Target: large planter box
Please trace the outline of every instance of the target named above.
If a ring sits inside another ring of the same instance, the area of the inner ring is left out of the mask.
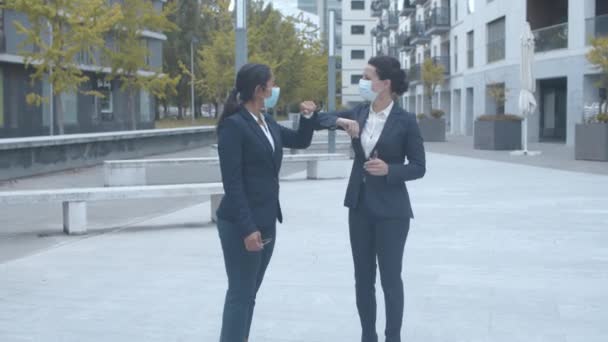
[[[575,159],[580,160],[608,161],[608,123],[590,123],[588,124],[577,124],[575,134]]]
[[[484,150],[521,150],[522,136],[521,121],[495,120],[476,120],[474,127],[474,148]]]
[[[441,118],[432,118],[426,117],[418,121],[422,137],[425,142],[446,142],[446,123],[445,119]]]

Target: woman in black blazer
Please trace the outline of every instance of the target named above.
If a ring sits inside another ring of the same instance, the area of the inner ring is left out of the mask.
[[[377,342],[375,284],[377,259],[385,298],[386,314],[386,342],[399,342],[403,318],[404,304],[404,292],[401,274],[405,243],[413,214],[405,182],[423,177],[426,172],[424,147],[415,115],[404,111],[395,101],[396,97],[402,95],[407,89],[406,75],[396,58],[381,56],[369,60],[359,85],[360,94],[367,102],[347,111],[332,113],[323,113],[314,118],[317,129],[334,129],[340,126],[346,129],[351,136],[355,155],[344,205],[349,208],[349,228],[356,283],[356,301],[362,327],[362,342]],[[305,102],[301,106],[313,112],[316,108],[313,102]]]
[[[304,112],[297,132],[280,125],[269,115],[263,113],[263,109],[275,107],[281,89],[275,87],[273,75],[269,67],[261,64],[247,64],[240,69],[236,78],[236,84],[226,103],[218,125],[218,150],[225,195],[217,211],[217,224],[223,251],[228,280],[228,288],[225,301],[220,342],[245,342],[249,335],[256,295],[272,255],[276,240],[276,221],[283,222],[279,199],[279,176],[284,148],[303,149],[308,147],[312,140],[314,124],[311,113]],[[340,123],[346,127],[347,120]]]

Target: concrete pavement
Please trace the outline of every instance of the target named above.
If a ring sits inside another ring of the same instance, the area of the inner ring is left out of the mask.
[[[608,249],[608,176],[563,171],[469,158],[429,154],[427,177],[409,184],[416,218],[412,223],[405,254],[406,311],[404,341],[429,342],[604,342],[608,340]],[[216,228],[210,224],[207,207],[198,205],[103,234],[80,238],[67,237],[63,244],[0,265],[0,342],[31,341],[217,341],[226,278]],[[345,209],[341,205],[347,180],[313,181],[292,180],[281,184],[286,223],[279,227],[277,249],[259,297],[251,341],[282,342],[357,342],[359,327],[354,301],[354,288]],[[382,332],[384,322],[380,287],[378,333]]]

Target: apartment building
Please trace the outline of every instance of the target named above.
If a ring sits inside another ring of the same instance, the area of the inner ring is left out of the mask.
[[[14,22],[21,22],[27,26],[27,15],[10,10],[0,9],[0,138],[11,137],[45,135],[49,135],[50,108],[48,103],[40,106],[26,104],[26,95],[33,91],[41,93],[47,97],[50,93],[48,82],[39,82],[32,85],[29,76],[32,71],[25,68],[22,58],[19,54],[19,45],[26,39],[24,35],[18,34]],[[80,66],[91,79],[82,88],[89,90],[96,90],[105,94],[106,98],[101,98],[73,93],[64,93],[61,97],[61,106],[63,113],[65,133],[79,133],[122,130],[129,129],[130,116],[127,112],[127,98],[124,92],[119,89],[121,85],[118,81],[106,82],[103,74],[98,73],[99,66],[87,65],[89,59],[83,55]],[[143,90],[134,103],[138,113],[138,128],[153,128],[156,108],[154,98]],[[163,34],[146,30],[140,35],[150,51],[147,62],[152,68],[162,68],[162,43],[167,38]],[[166,0],[153,0],[155,8],[161,10]]]
[[[342,48],[341,59],[342,69],[342,99],[341,104],[345,107],[351,107],[363,101],[358,90],[358,83],[362,76],[362,71],[373,54],[372,43],[372,32],[376,25],[376,18],[372,17],[371,10],[371,0],[342,0]]]
[[[530,22],[536,42],[534,73],[537,83],[536,97],[539,105],[536,112],[529,120],[529,141],[555,142],[574,145],[575,124],[582,122],[585,107],[599,100],[600,90],[594,86],[600,75],[589,63],[585,57],[589,49],[590,38],[608,34],[608,0],[387,0],[376,0],[372,6],[381,7],[381,13],[374,12],[378,17],[374,53],[398,55],[409,72],[410,89],[403,99],[404,106],[411,112],[420,113],[429,109],[420,79],[420,65],[427,57],[445,66],[446,81],[434,94],[432,107],[445,110],[450,134],[472,135],[474,122],[479,115],[505,113],[518,114],[518,99],[520,87],[519,74],[521,55],[520,39],[525,22]],[[497,104],[488,91],[489,87],[500,87],[505,90],[506,100],[503,106]],[[399,12],[399,23],[397,29],[390,21],[391,13]],[[386,33],[386,21],[390,27]]]

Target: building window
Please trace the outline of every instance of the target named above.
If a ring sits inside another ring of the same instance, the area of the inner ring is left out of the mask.
[[[362,75],[358,74],[356,75],[351,75],[351,84],[354,84],[352,85],[358,84],[361,79],[362,79]]]
[[[351,1],[351,9],[354,10],[364,10],[365,8],[365,1],[358,0],[355,0]]]
[[[78,124],[78,118],[77,97],[77,93],[73,92],[64,92],[60,94],[61,108],[63,115],[63,120],[64,124],[71,125]]]
[[[506,52],[505,33],[505,17],[501,18],[487,24],[487,62],[490,63],[498,61],[505,59]]]
[[[5,123],[4,122],[4,85],[3,71],[4,70],[0,69],[0,127],[4,127]]]
[[[474,66],[474,31],[471,31],[467,33],[467,67],[469,68],[473,68]]]
[[[113,95],[111,89],[102,89],[98,91],[104,96],[99,98],[100,111],[103,113],[112,113],[113,111]]]
[[[457,73],[458,73],[459,66],[458,65],[458,55],[459,47],[458,40],[458,36],[454,36],[454,72]]]
[[[150,96],[148,92],[144,90],[140,90],[140,116],[141,122],[150,122],[152,119],[152,113],[150,100]]]
[[[364,35],[365,33],[365,26],[363,25],[352,25],[351,28],[351,34],[356,35]]]
[[[351,59],[356,60],[354,59],[358,60],[365,59],[365,51],[363,50],[351,50]]]
[[[145,65],[150,66],[151,64],[151,57],[149,40],[147,39],[143,39],[143,47],[145,48],[144,52],[145,51],[144,61]]]
[[[458,22],[459,20],[459,1],[457,0],[455,0],[454,7],[454,14],[455,22]]]

